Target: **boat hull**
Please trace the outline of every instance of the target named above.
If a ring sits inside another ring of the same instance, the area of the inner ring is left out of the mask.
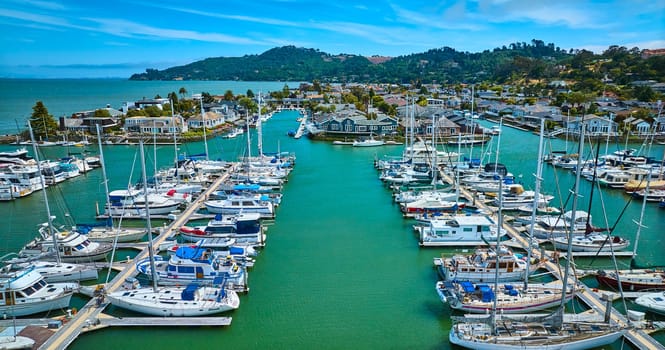
[[[530,341],[527,339],[519,340],[519,336],[512,344],[505,344],[493,342],[480,342],[475,339],[462,339],[458,337],[457,333],[452,330],[449,334],[449,341],[453,344],[471,349],[486,350],[578,350],[582,350],[599,347],[610,344],[618,340],[624,334],[619,331],[611,332],[595,337],[588,338],[570,342],[561,341],[560,343],[548,343],[546,339],[535,339]]]
[[[107,297],[114,306],[140,313],[149,315],[165,317],[191,317],[211,315],[230,311],[237,308],[239,304],[239,300],[237,294],[231,291],[227,291],[228,296],[223,300],[230,299],[229,302],[221,303],[214,300],[202,300],[184,301],[168,296],[160,290],[158,293],[153,292],[152,288],[142,288],[137,290],[121,291],[108,294]],[[170,294],[180,295],[179,289]]]

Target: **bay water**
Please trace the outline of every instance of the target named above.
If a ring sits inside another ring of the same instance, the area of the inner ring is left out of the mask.
[[[413,222],[402,217],[371,163],[377,156],[401,154],[401,146],[357,148],[288,137],[286,132],[297,127],[297,112],[281,112],[264,124],[264,151],[293,151],[297,157],[296,166],[284,188],[284,197],[273,223],[269,224],[267,246],[260,253],[249,278],[250,292],[242,296],[240,308],[229,315],[233,317],[232,326],[225,328],[112,328],[85,334],[74,342],[70,349],[112,349],[140,347],[146,349],[179,349],[185,347],[254,349],[263,348],[288,349],[449,349],[450,310],[440,302],[434,288],[437,277],[431,258],[463,250],[459,249],[419,248],[412,230]],[[134,82],[114,80],[4,80],[3,91],[13,91],[3,96],[0,125],[6,125],[9,134],[17,112],[29,115],[35,100],[42,100],[53,115],[66,114],[156,95],[165,95],[186,85],[188,91],[221,94],[228,90],[243,94],[249,87],[255,92],[281,89],[285,83],[198,82]],[[101,171],[97,169],[46,190],[57,223],[89,222],[94,220],[96,204],[104,201]],[[37,225],[47,220],[42,191],[25,198],[1,204],[0,255],[16,251],[36,234]],[[604,189],[594,195],[592,211],[595,226],[616,226],[614,233],[634,241],[642,206],[621,191]],[[499,160],[529,188],[533,188],[539,138],[531,133],[504,127],[499,148]],[[661,235],[665,232],[665,211],[647,203],[640,240],[638,261],[642,264],[665,264]],[[140,172],[136,146],[103,146],[112,190],[138,181]],[[554,203],[567,197],[575,178],[571,172],[544,166],[543,192],[555,195]],[[234,160],[246,151],[246,139],[214,138],[208,142],[211,159]],[[174,146],[158,145],[155,150],[147,145],[147,170],[173,164]],[[611,267],[609,258],[576,259],[581,268]],[[205,150],[202,141],[178,145],[178,153],[196,154]],[[66,155],[66,147],[40,148],[41,157],[53,159]],[[590,188],[589,183],[582,180],[579,210],[587,210]],[[545,143],[550,150],[573,149],[573,142],[552,140]],[[664,146],[656,145],[649,150],[652,156],[662,160]],[[106,311],[115,315],[136,315],[109,307]],[[100,153],[95,145],[83,149],[93,155]],[[82,307],[87,299],[80,297],[71,306]],[[611,151],[624,146],[614,142],[609,145]],[[3,151],[17,146],[1,145]],[[133,252],[120,252],[119,259]],[[481,148],[475,148],[474,157],[480,154]],[[616,343],[611,348],[620,349],[622,344]],[[156,220],[153,227],[165,224]],[[624,268],[628,261],[621,259]]]

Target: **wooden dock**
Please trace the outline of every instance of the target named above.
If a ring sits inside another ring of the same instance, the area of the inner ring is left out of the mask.
[[[97,307],[96,299],[92,299],[71,318],[50,337],[39,349],[47,350],[66,349],[82,332],[90,330],[95,325],[99,326],[104,318],[103,310],[109,303],[103,303]],[[185,224],[200,207],[205,199],[216,190],[219,185],[226,180],[235,169],[237,164],[220,177],[199,196],[179,215],[167,226],[162,229],[162,233],[152,240],[155,254],[163,242],[177,234],[179,227]],[[132,268],[125,268],[120,271],[113,280],[107,284],[106,289],[109,292],[113,292],[119,289],[124,282],[129,277],[134,277],[137,273],[136,269]],[[149,253],[147,247],[134,258],[140,260],[148,257]],[[166,322],[171,321],[175,325],[181,325],[178,318],[165,318]],[[148,323],[144,325],[159,325],[154,323]],[[134,267],[131,263],[124,265]],[[228,325],[232,320],[228,318]]]
[[[182,326],[191,327],[211,327],[230,326],[232,319],[231,317],[143,317],[125,317],[119,318],[102,314],[100,317],[93,321],[89,320],[86,323],[82,331],[87,332],[109,327],[145,327],[149,326],[168,327],[178,327]]]
[[[643,329],[637,329],[635,323],[629,320],[615,309],[611,309],[611,322],[619,325],[626,329],[624,336],[626,339],[639,349],[661,349],[665,350],[665,346],[657,341],[652,337]],[[503,227],[511,238],[511,246],[519,246],[526,251],[530,246],[532,255],[539,258],[545,262],[543,266],[558,280],[563,280],[563,277],[559,273],[561,269],[557,259],[553,258],[552,253],[544,250],[540,250],[537,245],[531,244],[525,236],[524,238],[516,228],[504,222]],[[578,292],[576,296],[594,311],[597,315],[604,315],[606,310],[606,301],[597,293],[603,293],[603,291],[593,290],[577,279],[577,278],[572,272],[569,277],[569,284],[577,286]],[[460,193],[470,201],[473,199],[473,195],[466,189],[460,187]],[[486,212],[493,212],[483,203],[476,202],[477,207]],[[442,174],[443,179],[449,183],[455,183],[449,176]],[[498,217],[493,218],[498,222]],[[540,256],[542,252],[545,256]],[[492,215],[496,216],[496,212]]]

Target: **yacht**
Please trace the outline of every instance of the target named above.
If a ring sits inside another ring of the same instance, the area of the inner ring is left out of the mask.
[[[510,282],[523,280],[525,278],[527,269],[527,262],[506,247],[500,246],[498,252],[492,248],[477,248],[472,255],[455,255],[449,258],[435,258],[434,263],[439,273],[444,280],[450,280],[480,282],[494,282],[497,278],[497,253],[498,255],[498,282]],[[529,271],[533,271],[536,269],[530,268]]]
[[[496,223],[487,216],[483,215],[452,215],[447,217],[431,219],[428,224],[414,226],[414,230],[418,233],[420,246],[457,246],[482,245],[486,241],[496,241],[498,229]],[[498,236],[503,236],[508,233],[502,228]]]
[[[73,294],[74,290],[78,289],[78,284],[74,283],[49,283],[45,281],[43,276],[33,268],[18,271],[11,275],[0,278],[0,294],[4,300],[0,306],[0,314],[4,314],[10,316],[22,316],[55,310],[61,310],[69,307],[70,300]]]
[[[151,215],[168,214],[177,209],[181,205],[176,201],[163,195],[155,193],[147,193],[148,203],[145,203],[145,196],[143,190],[132,189],[127,190],[114,190],[109,193],[109,199],[110,207],[107,206],[107,214],[113,217],[117,217],[133,215],[137,216],[144,217],[146,213],[146,204]]]

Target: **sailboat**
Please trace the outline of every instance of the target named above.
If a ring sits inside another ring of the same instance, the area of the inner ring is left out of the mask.
[[[571,266],[571,260],[567,259],[563,278],[562,295],[559,308],[554,313],[547,315],[506,315],[497,314],[497,299],[495,298],[490,315],[478,317],[467,316],[459,317],[452,317],[453,325],[449,335],[449,341],[454,344],[472,349],[512,350],[543,349],[588,349],[609,344],[617,340],[623,335],[624,329],[617,325],[611,323],[609,318],[610,314],[606,313],[604,322],[589,320],[577,315],[564,315],[565,297],[569,282]],[[575,185],[575,193],[578,193],[579,187],[580,171],[578,167]],[[580,138],[580,151],[582,148],[584,130]],[[573,197],[573,207],[576,207],[577,196]],[[571,246],[569,245],[568,256],[572,255]]]
[[[152,280],[152,287],[140,287],[133,278],[124,284],[123,289],[105,295],[112,305],[129,310],[151,315],[167,317],[187,317],[209,315],[230,311],[239,308],[239,298],[236,292],[226,288],[225,278],[221,276],[213,284],[218,286],[203,286],[197,283],[191,283],[185,286],[172,286],[166,287],[157,285],[158,279],[156,273],[154,252],[152,242],[152,233],[150,215],[150,211],[146,210],[146,219],[148,235],[148,247]],[[147,185],[143,144],[141,140],[140,147],[144,186]],[[143,193],[147,198],[147,193]]]

